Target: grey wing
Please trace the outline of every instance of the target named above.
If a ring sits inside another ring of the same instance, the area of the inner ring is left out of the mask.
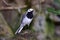
[[[21,18],[21,24],[24,18],[25,18],[26,14],[23,14]]]
[[[21,24],[23,20],[27,14],[27,12],[23,14],[21,18]]]
[[[25,25],[23,22],[24,17],[25,19],[25,14],[23,14],[21,18],[21,24],[20,22],[21,25],[20,26],[15,33],[15,34],[20,33],[23,28]]]
[[[25,18],[27,13],[25,15],[24,13],[21,17],[21,22],[20,23],[21,25],[20,26],[15,33],[15,34],[20,33],[23,28],[26,24],[23,23],[23,19]]]

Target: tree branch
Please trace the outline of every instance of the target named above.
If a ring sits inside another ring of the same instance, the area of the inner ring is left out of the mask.
[[[27,7],[25,4],[24,6],[18,7],[11,7],[13,6],[9,7],[0,7],[0,10],[10,9],[14,9],[23,8]]]

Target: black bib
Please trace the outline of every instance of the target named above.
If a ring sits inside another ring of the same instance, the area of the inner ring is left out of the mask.
[[[32,17],[33,19],[33,12],[28,12],[26,16],[31,19]]]

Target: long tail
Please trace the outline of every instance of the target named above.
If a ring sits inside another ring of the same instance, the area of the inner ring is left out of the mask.
[[[16,34],[21,32],[21,31],[25,25],[26,24],[21,24],[20,26],[15,33]]]

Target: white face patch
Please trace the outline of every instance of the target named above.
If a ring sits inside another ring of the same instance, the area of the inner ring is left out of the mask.
[[[30,12],[34,10],[31,8],[27,10],[29,11],[27,12]]]

